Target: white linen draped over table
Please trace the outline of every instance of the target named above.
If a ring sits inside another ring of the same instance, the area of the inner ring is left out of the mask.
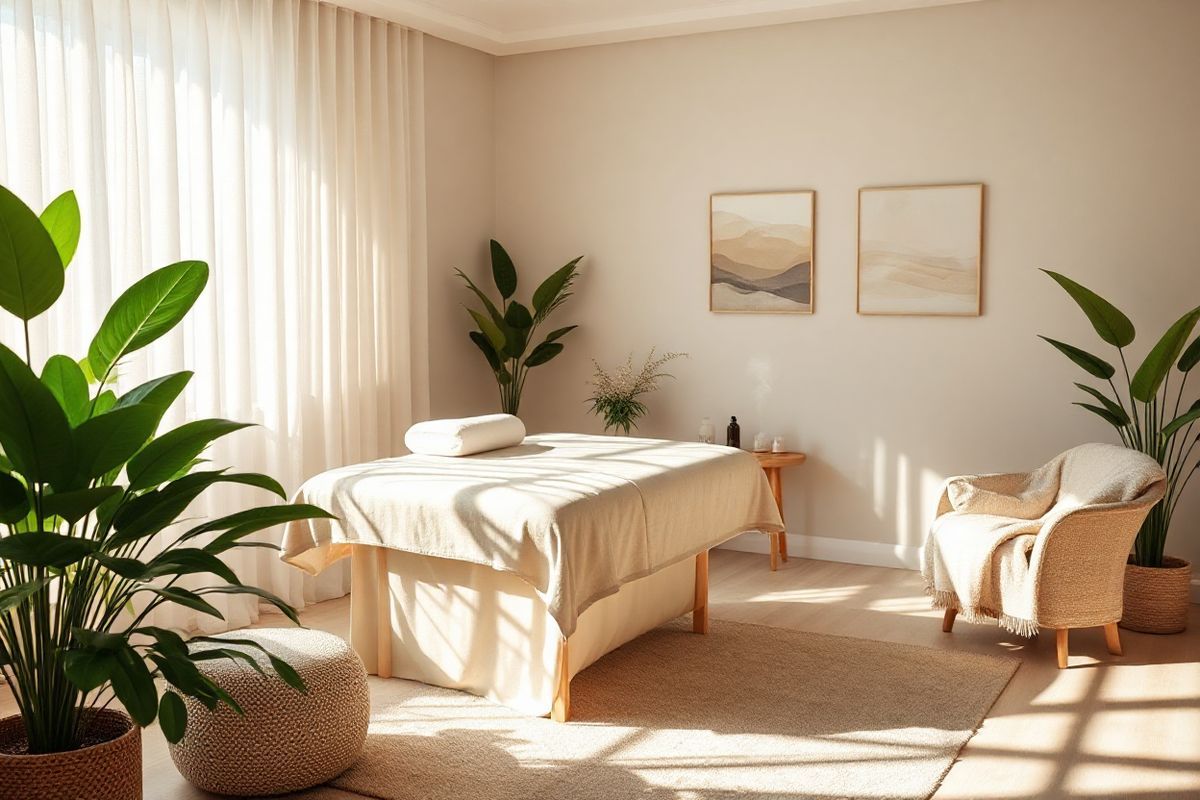
[[[282,559],[314,574],[346,555],[353,544],[370,545],[478,564],[517,575],[533,587],[566,638],[574,632],[578,618],[591,604],[617,591],[624,584],[691,557],[747,530],[780,531],[784,527],[765,477],[755,458],[744,451],[719,446],[648,439],[570,434],[541,434],[527,437],[522,445],[462,458],[412,455],[336,469],[310,479],[299,491],[296,501],[320,504],[340,519],[293,522],[285,532]]]
[[[59,304],[31,326],[35,370],[52,352],[81,357],[113,298],[148,271],[185,258],[210,262],[210,284],[180,329],[131,358],[121,369],[119,392],[173,371],[194,370],[195,377],[163,426],[215,415],[260,425],[218,442],[209,455],[216,465],[268,472],[292,490],[306,477],[329,467],[400,453],[403,433],[412,420],[427,417],[427,351],[422,64],[422,35],[397,25],[308,0],[0,0],[0,181],[38,211],[65,189],[75,189],[82,212],[82,237]],[[315,582],[256,547],[222,554],[243,581],[272,590],[296,606],[349,591],[348,569],[333,569]],[[257,616],[257,598],[211,594],[225,622],[173,604],[155,616],[158,625],[204,630],[246,625]],[[257,489],[224,487],[190,509],[188,517],[224,513],[271,499]],[[11,346],[24,341],[18,320],[0,312],[0,338]]]

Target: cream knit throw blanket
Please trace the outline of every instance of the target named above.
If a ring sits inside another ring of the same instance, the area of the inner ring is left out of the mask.
[[[1134,500],[1164,475],[1151,457],[1114,445],[1084,444],[1059,455],[1049,463],[1029,473],[963,476],[949,480],[944,491],[952,510],[936,518],[923,550],[922,573],[934,608],[956,609],[969,623],[995,618],[1003,628],[1022,636],[1035,636],[1038,630],[1036,611],[1037,589],[1029,560],[1039,534],[1052,528],[1058,519],[1083,507]]]

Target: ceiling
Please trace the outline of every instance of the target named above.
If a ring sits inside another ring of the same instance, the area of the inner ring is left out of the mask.
[[[978,1],[974,0],[334,0],[340,5],[403,24],[427,33],[497,55],[505,55],[693,33],[753,27],[799,21]]]

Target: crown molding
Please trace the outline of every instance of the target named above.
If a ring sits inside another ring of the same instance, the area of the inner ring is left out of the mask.
[[[716,5],[704,4],[691,9],[603,19],[584,23],[509,30],[490,26],[470,17],[446,11],[424,0],[338,0],[341,6],[392,21],[426,33],[497,56],[502,56],[681,35],[758,27],[812,20],[977,2],[981,0],[744,0]]]

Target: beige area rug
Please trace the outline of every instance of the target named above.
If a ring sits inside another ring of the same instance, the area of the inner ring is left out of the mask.
[[[708,636],[697,636],[683,620],[658,628],[607,656],[572,680],[573,721],[566,725],[525,717],[474,696],[405,681],[373,681],[373,715],[366,751],[357,764],[329,785],[296,796],[316,800],[353,800],[364,797],[392,800],[611,800],[619,798],[706,800],[713,798],[925,798],[930,796],[1016,670],[1018,660],[717,621]]]

